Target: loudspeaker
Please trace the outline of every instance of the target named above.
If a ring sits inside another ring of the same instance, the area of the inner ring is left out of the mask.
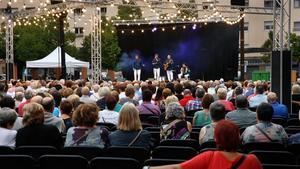
[[[279,101],[283,104],[287,106],[289,110],[290,113],[291,111],[291,51],[283,51],[283,54],[281,59],[280,52],[281,51],[273,51],[272,53],[271,68],[271,90],[277,94],[278,100]]]
[[[231,0],[231,5],[241,6],[245,6],[245,0]]]

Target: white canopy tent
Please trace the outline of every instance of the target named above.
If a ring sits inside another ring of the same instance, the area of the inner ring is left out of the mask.
[[[47,56],[39,60],[30,61],[26,61],[26,67],[29,68],[57,68],[61,67],[61,49],[62,48],[58,47]],[[84,67],[89,68],[89,62],[85,62],[83,61],[77,60],[66,53],[65,52],[65,57],[66,67],[69,68],[80,68]]]

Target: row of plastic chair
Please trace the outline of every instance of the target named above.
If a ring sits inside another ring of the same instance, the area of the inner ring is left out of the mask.
[[[78,155],[46,155],[42,156],[37,160],[30,156],[24,155],[0,155],[0,163],[2,168],[17,169],[65,169],[69,168],[76,169],[140,169],[144,166],[155,166],[173,164],[177,164],[182,162],[185,160],[163,159],[150,159],[141,164],[137,160],[130,158],[124,158],[102,157],[98,157],[93,159],[89,161],[82,157]]]

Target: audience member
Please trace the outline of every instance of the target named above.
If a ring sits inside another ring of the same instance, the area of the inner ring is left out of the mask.
[[[249,102],[249,106],[252,108],[254,108],[258,106],[259,104],[264,102],[267,103],[267,95],[264,94],[265,90],[264,86],[262,84],[258,84],[255,89],[256,89],[255,92],[256,93],[248,97]]]
[[[185,140],[190,138],[190,133],[192,130],[192,126],[190,122],[185,121],[185,115],[184,108],[178,103],[173,102],[173,103],[168,104],[167,108],[166,106],[166,111],[165,124],[162,125],[161,130],[161,139],[176,139]]]
[[[238,95],[235,100],[237,109],[226,114],[225,119],[233,122],[240,128],[245,128],[252,125],[256,124],[256,113],[249,110],[248,107],[249,106],[248,101],[246,96],[242,95]]]
[[[48,125],[52,125],[57,127],[60,132],[63,133],[65,132],[65,128],[64,121],[62,119],[55,116],[52,113],[54,109],[54,100],[50,97],[44,97],[41,104],[43,106],[44,110],[44,124]]]
[[[212,95],[210,94],[205,94],[203,98],[202,103],[203,110],[198,111],[194,114],[193,121],[193,125],[198,126],[203,126],[207,125],[211,123],[211,119],[209,111],[209,108],[212,102],[213,104],[214,100],[214,99]]]
[[[219,121],[223,120],[225,117],[226,112],[225,107],[223,104],[217,101],[215,101],[210,105],[209,110],[212,121],[213,122],[201,128],[199,136],[199,143],[202,144],[205,142],[212,141],[214,141],[215,140],[214,133],[215,128]]]
[[[234,123],[225,120],[221,120],[216,126],[214,131],[216,146],[217,144],[218,150],[216,151],[208,151],[201,153],[192,159],[187,161],[180,164],[170,165],[155,167],[150,167],[150,169],[192,169],[213,168],[217,169],[226,168],[253,169],[262,169],[262,165],[255,155],[251,154],[247,155],[239,153],[238,151],[240,144],[240,140],[239,129]]]
[[[45,125],[44,122],[44,111],[43,107],[39,104],[35,103],[28,103],[23,107],[24,114],[23,118],[24,128],[22,128],[17,131],[16,142],[16,147],[23,146],[53,146],[60,149],[63,143],[62,137],[57,127],[50,125]]]
[[[196,98],[193,100],[188,101],[186,106],[186,110],[189,111],[198,110],[202,109],[202,101],[203,97],[205,94],[205,90],[202,88],[197,88],[195,94]]]
[[[99,110],[97,106],[94,104],[82,104],[78,106],[78,108],[73,112],[73,116],[72,116],[74,127],[69,128],[66,138],[65,146],[97,146],[103,148],[107,145],[108,137],[108,131],[104,128],[102,128],[98,126],[96,126],[96,124],[98,120],[98,114]]]
[[[60,104],[59,108],[60,108],[61,115],[61,119],[63,120],[66,130],[65,131],[67,132],[69,128],[73,126],[72,118],[71,117],[73,110],[73,105],[67,100],[63,100]]]
[[[119,102],[119,93],[117,91],[113,91],[112,90],[111,95],[114,96],[117,102],[117,103],[115,107],[114,111],[119,112],[120,112],[120,111],[122,107],[121,103],[120,105]]]
[[[287,143],[288,136],[282,126],[277,124],[272,123],[271,121],[273,114],[274,111],[271,105],[267,103],[261,103],[257,108],[257,116],[258,124],[250,126],[246,128],[242,135],[242,140],[243,144],[251,142],[279,142],[285,144]]]
[[[137,106],[139,105],[139,102],[133,99],[135,95],[135,92],[133,87],[132,86],[128,86],[127,88],[126,86],[125,93],[126,97],[121,99],[120,99],[119,103],[122,105],[123,105],[127,102],[133,103],[136,107]]]
[[[19,116],[21,116],[22,118],[23,114],[23,106],[29,103],[30,103],[31,98],[34,96],[32,91],[30,90],[26,90],[25,94],[24,92],[24,96],[26,100],[26,101],[20,104],[19,103],[18,112]]]
[[[100,110],[104,110],[106,106],[105,103],[106,96],[110,95],[111,92],[109,87],[105,86],[103,87],[101,87],[98,92],[100,98],[99,99],[96,103]]]
[[[139,113],[134,104],[130,103],[125,103],[122,108],[120,112],[120,115],[118,124],[117,131],[112,132],[109,136],[109,144],[112,146],[117,146],[138,147],[143,147],[149,149],[151,146],[151,134],[147,131],[142,129],[141,121],[140,121],[139,117]]]
[[[190,89],[185,89],[183,92],[184,97],[179,102],[181,106],[185,107],[190,100],[194,100],[193,95],[192,97],[192,93]]]
[[[118,112],[114,111],[115,107],[117,103],[117,101],[114,96],[110,95],[109,95],[107,96],[106,97],[106,109],[103,110],[99,112],[99,122],[110,123],[117,125],[118,124],[119,114]]]
[[[149,90],[147,89],[142,92],[142,97],[143,103],[141,105],[137,106],[137,108],[139,112],[140,115],[151,115],[160,116],[161,112],[158,106],[151,103],[152,95],[154,94]]]
[[[219,102],[225,106],[225,108],[226,112],[233,111],[235,108],[233,104],[229,101],[226,100],[227,92],[227,90],[225,88],[221,87],[217,90],[217,95],[219,100],[217,101]]]
[[[8,146],[13,147],[15,146],[15,142],[17,131],[13,130],[12,129],[13,126],[17,118],[17,114],[15,111],[15,110],[6,107],[0,109],[0,146]],[[7,97],[9,96],[5,96],[3,97]]]
[[[92,99],[91,99],[89,95],[90,93],[90,89],[87,87],[83,87],[82,90],[82,96],[80,98],[80,102],[87,103],[97,103]]]
[[[273,116],[273,118],[283,118],[287,120],[289,115],[288,113],[288,109],[287,108],[284,104],[280,104],[277,100],[277,96],[276,93],[272,92],[269,92],[267,96],[268,103],[272,105],[274,111]]]

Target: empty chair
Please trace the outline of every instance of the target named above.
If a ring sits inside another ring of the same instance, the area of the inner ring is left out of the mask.
[[[75,169],[87,169],[88,167],[88,161],[84,158],[82,156],[74,155],[44,155],[39,158],[40,168],[41,169],[68,169],[66,168]]]
[[[36,162],[31,156],[25,155],[0,155],[0,162],[1,168],[18,169],[34,169],[35,167]]]
[[[90,161],[90,169],[141,169],[140,164],[137,160],[130,158],[121,158],[103,157],[97,157]]]
[[[185,160],[190,159],[197,155],[197,151],[194,149],[190,147],[181,147],[163,146],[159,146],[155,148],[152,153],[152,158],[156,158],[175,159],[183,159]]]
[[[16,151],[16,154],[25,155],[29,155],[35,158],[39,158],[40,156],[48,154],[48,155],[53,154],[58,154],[58,152],[56,148],[51,146],[19,146],[21,147],[17,147],[15,151]]]
[[[187,140],[164,140],[160,142],[160,146],[169,146],[188,147],[195,148],[193,149],[198,150],[200,147],[199,142],[195,140],[191,139]]]
[[[280,126],[285,126],[286,124],[286,120],[283,118],[272,118],[271,122],[277,124],[282,125]]]
[[[109,130],[111,131],[115,131],[117,128],[115,124],[111,123],[97,122],[97,124],[95,125],[105,127]]]
[[[102,155],[103,151],[103,149],[99,147],[95,147],[81,146],[76,146],[72,147],[64,147],[61,152],[61,154],[68,155],[80,155],[89,160],[90,160],[96,157],[100,157]]]
[[[300,165],[293,165],[279,164],[262,164],[263,168],[264,169],[299,169],[300,167]]]
[[[149,159],[144,162],[144,166],[159,166],[163,165],[178,164],[183,162],[186,160],[174,159]]]
[[[150,116],[146,119],[147,120],[143,122],[150,124],[151,124],[155,126],[159,126],[160,124],[160,117],[156,116]]]
[[[150,154],[148,150],[144,148],[140,147],[125,147],[117,146],[115,147],[110,147],[105,150],[103,154],[104,157],[114,157],[131,158],[135,159],[138,161],[142,164],[144,161],[150,157]]]
[[[256,150],[258,151],[251,151],[250,154],[254,154],[260,161],[261,163],[266,164],[295,164],[296,160],[293,154],[289,152],[285,151],[262,151]]]
[[[242,150],[246,153],[250,153],[248,152],[256,150],[275,151],[284,151],[286,150],[283,144],[279,143],[267,142],[255,142],[251,143],[247,143],[242,146]]]
[[[290,118],[292,119],[288,119],[287,122],[287,126],[299,126],[300,128],[300,122],[298,118]]]
[[[5,155],[14,154],[15,152],[13,148],[6,146],[0,146],[0,155]]]

